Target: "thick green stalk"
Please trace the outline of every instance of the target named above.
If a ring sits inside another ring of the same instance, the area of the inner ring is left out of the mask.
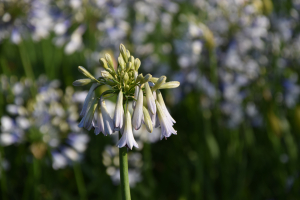
[[[3,200],[7,200],[8,199],[7,194],[8,194],[7,189],[6,174],[4,173],[6,173],[3,168],[3,166],[1,166],[2,161],[4,157],[4,150],[2,146],[0,146],[0,171],[1,187],[1,195]]]
[[[74,163],[73,167],[74,169],[75,176],[78,189],[80,197],[81,200],[85,200],[87,199],[86,196],[86,190],[83,178],[82,173],[80,166],[80,164],[78,163]]]
[[[130,191],[129,180],[128,173],[128,169],[127,152],[127,148],[125,147],[119,149],[119,153],[120,167],[120,178],[121,184],[122,200],[131,200]],[[120,135],[121,137],[121,134]]]
[[[34,199],[37,199],[35,200],[39,199],[39,193],[38,188],[39,190],[40,173],[40,167],[39,160],[37,158],[33,158],[33,168],[34,182],[35,186],[34,189]]]

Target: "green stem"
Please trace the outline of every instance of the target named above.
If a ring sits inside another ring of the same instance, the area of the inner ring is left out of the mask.
[[[82,173],[81,168],[79,163],[74,163],[73,168],[74,168],[74,172],[76,180],[77,186],[79,192],[80,198],[81,200],[85,200],[87,199],[86,196],[86,191],[85,184],[84,182]]]
[[[7,200],[8,199],[7,194],[8,194],[7,189],[6,176],[5,172],[3,168],[3,166],[1,166],[2,161],[4,157],[4,151],[3,147],[0,146],[0,171],[1,187],[1,192],[2,196],[1,194],[3,200]]]
[[[119,149],[119,153],[120,167],[120,178],[121,184],[122,200],[131,200],[130,191],[129,180],[128,173],[128,169],[127,152],[127,148],[125,147]],[[121,138],[121,134],[119,134],[120,136]]]
[[[39,160],[37,158],[33,158],[33,169],[34,181],[35,185],[34,190],[34,199],[39,199],[39,190],[38,192],[39,185],[40,173]]]

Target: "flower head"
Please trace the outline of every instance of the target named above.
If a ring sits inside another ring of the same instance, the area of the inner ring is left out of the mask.
[[[107,54],[99,60],[105,70],[101,71],[101,77],[96,78],[89,73],[85,68],[79,66],[79,71],[88,78],[78,80],[73,83],[74,86],[81,86],[93,83],[85,100],[82,110],[80,114],[83,118],[80,123],[79,126],[90,130],[93,126],[97,135],[101,132],[105,135],[109,135],[116,131],[120,131],[122,136],[117,145],[120,148],[125,146],[131,149],[133,146],[138,147],[133,135],[133,128],[138,131],[144,123],[146,128],[151,133],[154,127],[161,127],[162,134],[161,138],[168,137],[172,134],[177,134],[173,127],[175,121],[171,116],[166,107],[159,89],[164,89],[175,88],[179,86],[179,82],[174,81],[170,82],[166,82],[167,76],[161,76],[160,78],[154,77],[150,74],[143,76],[143,74],[137,74],[142,62],[138,58],[134,58],[122,43],[120,46],[120,53],[118,59],[118,67],[115,69],[113,60],[111,56]],[[113,118],[109,114],[104,101],[107,95],[113,96],[118,95]],[[95,94],[95,89],[103,85],[108,85],[111,89],[105,91],[97,98]],[[128,101],[133,101],[132,106],[133,110],[132,119],[128,107]],[[96,99],[100,99],[98,103]]]

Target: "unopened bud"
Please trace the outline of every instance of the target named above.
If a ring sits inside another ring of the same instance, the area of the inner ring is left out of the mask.
[[[123,79],[125,84],[128,82],[129,78],[128,74],[129,73],[125,72],[124,77]]]
[[[102,58],[99,60],[102,65],[103,68],[109,71],[111,71],[107,64],[106,60],[103,58]]]
[[[130,54],[129,50],[126,50],[127,56],[129,58],[130,58]]]
[[[118,57],[118,62],[120,67],[123,69],[125,68],[125,63],[122,57]]]
[[[105,54],[105,58],[108,63],[110,69],[114,72],[115,72],[113,62],[111,56],[109,54]]]
[[[101,71],[101,76],[107,80],[109,79],[113,79],[112,75],[107,71]]]
[[[73,86],[83,86],[88,84],[92,82],[92,80],[90,79],[80,79],[78,80],[77,80],[73,82]]]
[[[91,79],[96,80],[95,77],[90,74],[84,67],[80,66],[79,65],[78,69],[82,74]]]
[[[165,83],[166,79],[166,76],[161,76],[156,83],[152,88],[152,92],[156,90],[164,83]]]
[[[157,82],[159,78],[153,77],[149,80],[153,83],[156,83]]]
[[[143,77],[142,73],[138,75],[136,79],[136,83],[138,83],[142,81],[144,77]]]
[[[153,76],[151,74],[147,74],[143,79],[142,83],[148,82],[151,78]]]
[[[134,66],[136,71],[138,71],[139,68],[141,64],[141,62],[137,57],[134,62]]]
[[[132,67],[133,66],[132,62],[128,62],[126,65],[126,71],[129,71]]]
[[[180,84],[180,82],[176,81],[172,81],[164,83],[160,86],[159,87],[158,89],[168,89],[177,88]]]
[[[132,56],[130,56],[129,61],[130,62],[134,63],[134,57]]]
[[[125,62],[127,63],[128,61],[127,51],[124,45],[122,43],[120,46],[120,52]]]

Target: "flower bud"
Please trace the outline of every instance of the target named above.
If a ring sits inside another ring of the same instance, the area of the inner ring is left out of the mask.
[[[90,79],[80,79],[78,80],[77,80],[73,82],[73,86],[83,86],[88,84],[92,82],[92,80]]]
[[[129,58],[130,58],[130,54],[129,50],[126,50],[127,56]]]
[[[97,81],[94,76],[91,75],[84,67],[80,66],[79,65],[78,69],[82,74],[89,78]]]
[[[126,70],[127,72],[131,69],[133,64],[131,63],[133,62],[128,62],[126,65]]]
[[[143,83],[147,82],[151,79],[152,75],[151,74],[147,74],[143,79],[141,82]]]
[[[136,83],[138,83],[142,81],[144,77],[143,77],[142,73],[138,75],[136,79]]]
[[[159,78],[153,77],[149,80],[153,83],[156,83],[157,82]]]
[[[102,67],[106,70],[110,72],[111,70],[108,66],[106,60],[103,58],[102,58],[99,60],[102,65]]]
[[[134,57],[132,56],[130,56],[129,61],[130,62],[134,63]]]
[[[118,57],[118,61],[119,65],[121,68],[122,69],[126,68],[125,67],[125,63],[122,57]]]
[[[101,71],[101,76],[107,80],[109,79],[113,79],[112,75],[107,71],[103,71],[105,70]]]
[[[152,133],[153,129],[153,127],[151,119],[148,111],[146,107],[144,105],[143,107],[144,123],[146,128],[148,132]]]
[[[108,63],[109,68],[113,71],[111,72],[115,72],[113,62],[111,56],[109,54],[105,54],[105,58]]]
[[[126,49],[124,45],[122,43],[120,46],[120,51],[123,58],[126,64],[128,61],[128,59]]]
[[[124,77],[123,79],[125,84],[128,82],[129,78],[128,74],[129,73],[125,72]]]
[[[180,84],[180,82],[176,81],[172,81],[164,83],[160,86],[159,85],[159,89],[168,89],[177,88]]]
[[[164,82],[165,84],[166,78],[166,76],[161,76],[156,83],[152,88],[152,91],[156,91]]]
[[[137,57],[134,62],[134,66],[136,71],[138,71],[139,68],[141,64],[141,62]]]

